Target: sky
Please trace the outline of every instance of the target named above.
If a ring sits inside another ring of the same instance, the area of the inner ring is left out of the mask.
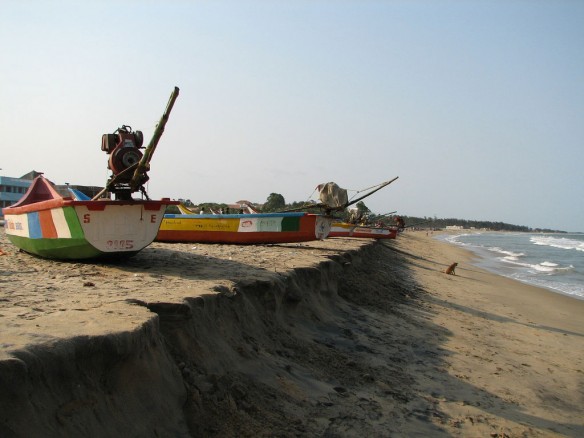
[[[287,202],[315,199],[315,186],[332,180],[356,198],[368,187],[399,176],[395,182],[363,201],[372,212],[380,214],[396,211],[401,215],[497,221],[537,228],[584,231],[584,14],[584,1],[578,0],[450,0],[421,0],[137,1],[29,1],[1,0],[0,21],[0,175],[18,177],[36,169],[57,184],[104,185],[108,179],[107,156],[101,149],[101,136],[127,124],[143,133],[148,142],[175,86],[181,90],[152,161],[147,189],[151,198],[190,199],[193,203],[249,201],[264,203],[271,193],[281,193]]]

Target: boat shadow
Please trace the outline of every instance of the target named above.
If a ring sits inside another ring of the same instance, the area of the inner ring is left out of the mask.
[[[126,259],[108,260],[101,263],[102,266],[112,267],[130,274],[157,279],[174,278],[184,280],[203,281],[212,280],[219,281],[223,280],[236,281],[251,277],[263,278],[276,275],[287,268],[282,261],[275,264],[274,260],[256,261],[262,257],[251,253],[254,248],[246,247],[225,245],[224,251],[217,254],[215,250],[212,255],[202,246],[195,244],[178,244],[176,248],[150,246],[134,256]],[[246,254],[243,257],[251,261],[247,263],[242,258],[242,253]]]

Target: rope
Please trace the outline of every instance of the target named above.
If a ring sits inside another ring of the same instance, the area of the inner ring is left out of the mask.
[[[378,187],[386,183],[384,182],[377,184],[370,187],[359,190],[347,189],[347,191],[351,190],[352,191],[356,191],[358,193]]]
[[[316,187],[306,200],[305,203],[308,204],[314,194],[317,190]]]
[[[352,192],[356,192],[349,198],[349,202],[351,200],[360,193],[380,186],[385,183],[380,183],[367,188],[365,188],[360,190],[350,189],[346,189],[348,193],[350,191]]]

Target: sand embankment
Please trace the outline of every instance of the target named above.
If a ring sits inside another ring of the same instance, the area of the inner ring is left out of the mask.
[[[0,436],[494,436],[584,436],[582,401],[584,382],[584,303],[489,274],[469,264],[471,254],[418,233],[406,233],[395,241],[380,243],[349,239],[331,239],[321,242],[267,246],[242,246],[156,243],[122,264],[63,263],[39,259],[16,251],[0,231],[0,247],[9,254],[0,257]],[[440,272],[453,261],[460,263],[455,277]]]

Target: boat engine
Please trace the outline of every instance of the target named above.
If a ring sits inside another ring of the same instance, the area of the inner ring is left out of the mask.
[[[143,144],[143,135],[141,131],[133,131],[130,126],[123,125],[122,127],[117,129],[113,134],[103,134],[101,149],[110,155],[107,168],[111,169],[114,175],[118,175],[125,170],[139,162],[143,155],[140,150]],[[132,176],[128,171],[128,182]]]
[[[118,195],[125,193],[127,198],[129,188],[128,184],[131,180],[133,176],[133,172],[128,169],[135,168],[143,157],[143,153],[139,150],[143,148],[143,133],[140,131],[133,131],[130,126],[124,125],[112,134],[104,134],[102,137],[101,149],[110,155],[108,162],[108,167],[113,173],[112,177],[115,181],[110,190]],[[148,178],[145,174],[142,185]]]

